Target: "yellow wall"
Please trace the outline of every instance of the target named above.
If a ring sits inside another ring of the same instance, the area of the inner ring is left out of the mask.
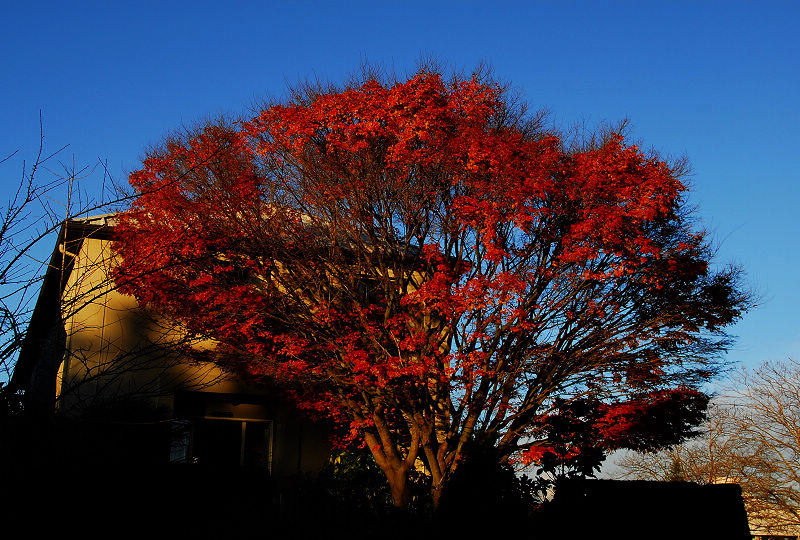
[[[62,296],[64,330],[66,334],[66,353],[60,369],[56,389],[56,408],[59,414],[71,417],[157,422],[168,421],[176,416],[175,393],[195,392],[224,395],[222,399],[214,399],[201,411],[194,412],[202,417],[217,417],[271,420],[273,427],[273,472],[282,475],[319,470],[329,455],[326,427],[322,424],[305,419],[283,400],[264,387],[249,386],[210,363],[188,362],[177,347],[183,335],[178,327],[143,310],[134,298],[117,292],[110,277],[113,258],[109,240],[87,238],[83,242]],[[214,346],[209,341],[194,346]],[[255,398],[260,404],[248,403]]]
[[[176,326],[150,315],[139,307],[134,297],[118,293],[110,277],[113,258],[109,241],[90,238],[84,241],[66,286],[62,301],[67,342],[67,353],[61,372],[61,383],[58,388],[58,408],[66,414],[120,398],[146,398],[154,408],[165,408],[171,413],[170,394],[176,390],[189,390],[232,393],[258,390],[246,387],[210,363],[188,363],[182,360],[177,347],[182,336]]]

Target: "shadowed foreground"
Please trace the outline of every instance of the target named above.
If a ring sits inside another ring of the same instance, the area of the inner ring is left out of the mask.
[[[187,465],[147,464],[129,438],[127,450],[100,458],[90,450],[102,447],[117,435],[112,431],[61,431],[19,423],[5,425],[0,442],[4,467],[0,496],[4,527],[0,534],[7,538],[22,537],[7,532],[39,537],[49,533],[87,538],[317,538],[321,536],[359,538],[407,538],[450,537],[491,528],[493,536],[512,535],[516,538],[586,538],[610,535],[616,538],[750,538],[739,485],[701,485],[685,482],[566,481],[557,485],[554,500],[538,505],[505,473],[489,475],[474,471],[456,481],[436,514],[423,496],[414,500],[406,513],[393,509],[384,487],[373,474],[356,463],[345,478],[324,472],[316,478],[297,477],[278,480],[244,471]]]

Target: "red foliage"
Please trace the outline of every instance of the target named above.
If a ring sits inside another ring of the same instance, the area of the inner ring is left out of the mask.
[[[519,454],[518,461],[525,464],[539,464],[545,471],[554,472],[560,468],[584,475],[592,474],[598,468],[607,452],[625,448],[640,451],[652,451],[677,444],[694,434],[694,428],[705,419],[708,396],[694,389],[682,387],[676,389],[655,391],[639,395],[627,401],[608,404],[595,398],[581,398],[570,400],[556,399],[553,412],[538,418],[540,442],[534,441],[530,447]]]
[[[693,391],[668,389],[701,383],[715,372],[715,354],[728,344],[721,329],[738,318],[747,301],[737,288],[735,271],[711,273],[703,235],[691,230],[680,207],[683,186],[666,162],[644,154],[615,133],[580,150],[567,150],[558,135],[531,128],[496,85],[476,77],[445,82],[439,74],[423,71],[408,80],[390,85],[371,79],[340,92],[312,92],[288,104],[268,107],[250,121],[230,126],[211,125],[150,155],[130,180],[139,195],[117,226],[120,288],[218,345],[206,355],[227,368],[256,379],[267,377],[282,380],[302,406],[343,423],[344,440],[364,440],[386,473],[406,471],[421,452],[438,487],[457,465],[465,441],[481,437],[498,445],[505,459],[522,451],[532,460],[550,443],[541,425],[555,399],[589,394],[598,397],[594,429],[605,442],[597,447],[645,446],[647,436],[661,444],[687,432],[666,412]],[[565,459],[584,451],[575,445],[555,452]]]

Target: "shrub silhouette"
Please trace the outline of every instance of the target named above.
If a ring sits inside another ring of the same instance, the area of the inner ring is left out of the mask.
[[[508,527],[515,528],[521,527],[529,518],[537,502],[534,482],[526,476],[518,476],[510,464],[499,464],[496,448],[488,444],[472,443],[467,450],[464,462],[459,466],[442,495],[437,514],[441,522],[456,523],[458,516],[468,516],[460,522],[465,527],[478,522],[492,522],[495,526],[504,524]]]

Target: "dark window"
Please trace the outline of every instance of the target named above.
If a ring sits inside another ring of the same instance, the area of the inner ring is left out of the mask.
[[[244,422],[245,429],[245,433],[243,449],[243,461],[242,465],[246,468],[254,470],[265,471],[269,469],[269,424],[265,422]]]
[[[195,428],[192,452],[192,462],[217,468],[232,468],[241,466],[241,436],[242,426],[241,422],[222,420],[202,420]]]
[[[245,468],[254,471],[269,472],[271,457],[270,447],[271,423],[265,421],[214,419],[204,419],[192,422],[178,420],[173,422],[170,452],[170,461],[174,463],[192,463],[219,469]]]

